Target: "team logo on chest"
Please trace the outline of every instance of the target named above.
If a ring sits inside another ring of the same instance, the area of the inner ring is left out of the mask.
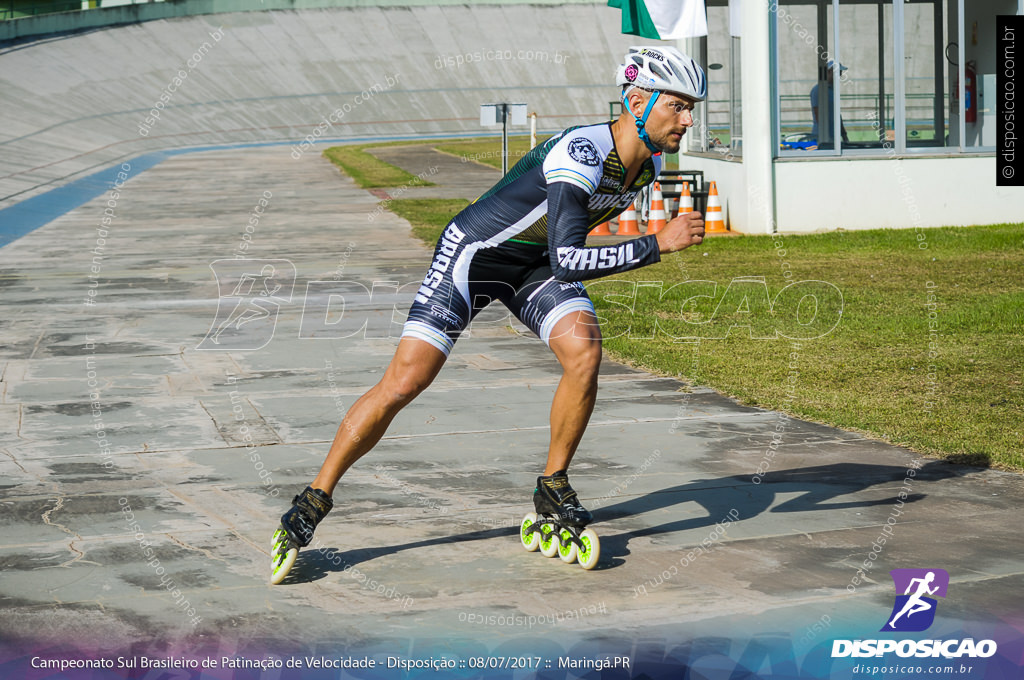
[[[582,137],[578,137],[571,140],[568,146],[568,152],[571,158],[585,165],[592,166],[597,166],[599,162],[597,149],[591,141]]]

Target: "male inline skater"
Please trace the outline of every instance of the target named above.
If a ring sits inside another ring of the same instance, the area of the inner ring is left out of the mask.
[[[701,213],[680,215],[659,232],[614,245],[587,247],[587,232],[624,210],[643,187],[653,182],[662,168],[662,152],[677,152],[687,129],[693,125],[692,106],[706,97],[706,75],[695,61],[670,46],[631,47],[616,74],[624,113],[612,123],[570,127],[529,151],[495,186],[453,218],[438,241],[431,264],[412,305],[397,350],[381,381],[355,402],[344,417],[324,463],[311,485],[295,497],[274,538],[272,582],[280,583],[294,562],[298,548],[309,544],[316,526],[332,508],[334,487],[349,467],[375,446],[394,417],[434,380],[459,336],[483,307],[497,298],[552,349],[563,370],[551,407],[549,448],[544,473],[538,479],[534,497],[536,511],[556,517],[562,524],[581,529],[593,519],[582,506],[565,475],[595,406],[602,343],[598,321],[582,282],[659,262],[661,256],[702,242],[705,227]]]

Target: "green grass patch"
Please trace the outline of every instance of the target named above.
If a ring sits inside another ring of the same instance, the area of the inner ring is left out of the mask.
[[[604,322],[605,346],[615,357],[645,368],[710,386],[747,404],[782,410],[795,416],[844,428],[957,462],[1024,470],[1024,393],[1020,363],[1024,353],[1024,224],[985,227],[839,232],[801,236],[713,238],[698,247],[668,256],[658,265],[591,283],[588,287]]]
[[[362,188],[376,188],[402,186],[435,186],[430,182],[422,179],[395,166],[384,162],[367,152],[367,149],[387,146],[408,145],[410,142],[376,143],[330,147],[323,152],[324,157],[328,159],[354,180]]]
[[[410,222],[413,235],[422,240],[430,247],[434,246],[448,222],[460,211],[468,205],[469,201],[462,199],[394,199],[389,205],[391,211]]]
[[[436,149],[457,156],[466,162],[475,161],[500,170],[502,166],[502,152],[501,137],[478,138],[452,141],[432,145]],[[514,166],[530,149],[530,136],[509,136],[509,167]],[[548,136],[538,136],[538,143],[542,142]]]

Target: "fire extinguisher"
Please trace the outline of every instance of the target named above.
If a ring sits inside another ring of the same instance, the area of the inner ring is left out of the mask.
[[[977,123],[977,86],[976,61],[968,61],[965,67],[965,121],[969,123]],[[959,79],[957,78],[952,92],[951,105],[953,115],[958,115],[959,99]]]
[[[977,119],[977,79],[974,61],[968,61],[965,67],[965,121],[969,123],[976,123]]]

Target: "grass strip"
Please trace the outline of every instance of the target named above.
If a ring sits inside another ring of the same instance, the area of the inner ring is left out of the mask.
[[[878,230],[801,235],[713,238],[698,247],[667,256],[657,265],[592,283],[588,286],[603,322],[606,349],[628,363],[711,387],[750,405],[781,410],[798,417],[851,430],[956,462],[1024,471],[1024,394],[1021,371],[1024,355],[1024,224],[921,230]]]
[[[464,199],[395,199],[390,202],[389,209],[397,215],[410,222],[413,235],[422,240],[429,246],[433,247],[447,224],[457,213],[470,203]]]
[[[364,189],[403,186],[435,186],[430,182],[422,179],[397,167],[380,160],[367,151],[368,148],[376,148],[385,146],[408,145],[410,142],[386,143],[377,143],[337,146],[324,150],[323,156],[332,162]]]

